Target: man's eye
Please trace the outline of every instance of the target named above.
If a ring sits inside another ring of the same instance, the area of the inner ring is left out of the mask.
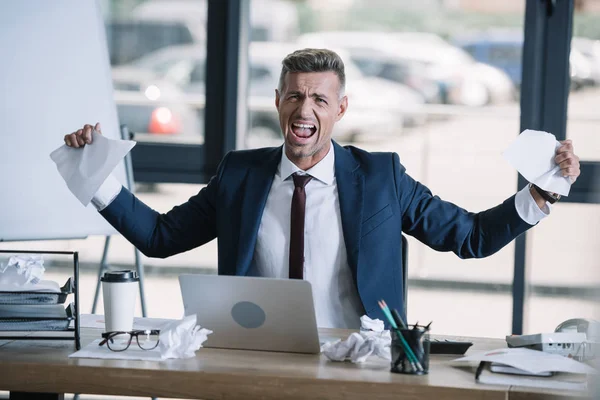
[[[327,104],[326,100],[322,98],[317,98],[317,102]]]

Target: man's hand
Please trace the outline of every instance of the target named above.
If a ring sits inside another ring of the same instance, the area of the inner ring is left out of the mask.
[[[65,135],[64,140],[66,145],[70,147],[77,148],[83,147],[86,144],[92,144],[92,130],[96,130],[97,132],[101,134],[100,123],[98,122],[93,128],[92,125],[86,124],[83,128],[76,131],[70,134]]]
[[[571,140],[566,140],[559,142],[563,145],[557,149],[555,158],[555,162],[560,166],[561,170],[562,176],[566,177],[570,177],[571,183],[575,183],[575,182],[580,174],[580,166],[579,157],[576,155],[574,153],[573,145]]]
[[[573,144],[571,140],[560,141],[561,145],[556,151],[555,162],[559,165],[562,176],[570,178],[572,184],[575,182],[580,174],[580,166],[579,157],[574,154]],[[546,202],[544,198],[532,187],[530,192],[540,209],[544,209]]]

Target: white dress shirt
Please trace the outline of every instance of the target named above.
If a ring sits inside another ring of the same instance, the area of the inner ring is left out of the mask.
[[[311,282],[314,299],[318,327],[346,328],[355,329],[360,327],[360,317],[365,313],[348,262],[342,227],[338,193],[335,172],[335,156],[332,145],[327,155],[318,163],[307,171],[302,171],[288,159],[284,150],[270,190],[259,228],[250,274],[256,276],[288,279],[289,275],[289,253],[291,206],[294,184],[291,175],[296,172],[310,174],[313,178],[306,186],[305,237],[305,252],[304,279]],[[551,211],[548,202],[543,210],[538,207],[529,190],[527,185],[515,195],[515,205],[518,215],[530,225],[535,225]],[[99,211],[111,203],[121,190],[121,184],[111,175],[94,196],[92,203]]]
[[[338,193],[334,165],[335,157],[332,145],[327,155],[313,167],[305,172],[291,162],[283,150],[280,164],[275,174],[260,224],[250,274],[257,276],[280,278],[289,278],[289,256],[291,209],[291,202],[294,189],[294,183],[291,175],[297,172],[309,174],[314,178],[306,184],[304,280],[311,282],[315,306],[318,327],[360,328],[360,317],[365,313],[348,263],[346,248],[343,235]]]

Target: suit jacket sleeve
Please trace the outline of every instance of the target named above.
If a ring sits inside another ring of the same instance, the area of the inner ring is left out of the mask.
[[[397,154],[393,154],[393,165],[396,188],[402,214],[402,228],[404,232],[415,237],[420,241],[438,251],[451,251],[463,258],[479,258],[488,256],[496,252],[532,226],[528,224],[519,217],[515,207],[515,195],[512,196],[496,207],[477,213],[469,212],[454,204],[443,200],[433,195],[427,187],[416,181],[407,174],[405,168],[401,165]]]
[[[186,202],[174,208],[165,214],[161,214],[149,207],[124,188],[110,205],[100,212],[107,221],[146,256],[163,258],[195,248],[212,240],[217,236],[216,219],[216,208],[218,188],[229,154],[223,160],[218,168],[217,175],[211,178],[207,186]]]

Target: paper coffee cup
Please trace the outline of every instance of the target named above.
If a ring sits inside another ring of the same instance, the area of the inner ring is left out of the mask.
[[[101,279],[103,288],[104,313],[105,317],[105,332],[124,331],[130,331],[132,330],[136,296],[138,290],[139,280],[138,274],[134,271],[125,270],[123,271],[110,271],[105,273]]]

